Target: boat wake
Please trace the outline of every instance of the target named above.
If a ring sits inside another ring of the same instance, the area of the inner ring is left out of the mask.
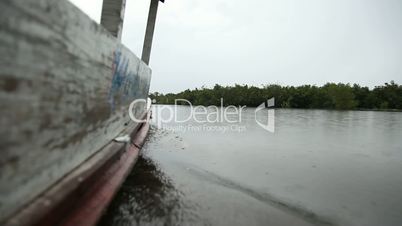
[[[258,191],[240,184],[232,180],[228,179],[209,171],[202,169],[192,165],[193,166],[186,166],[188,172],[200,179],[220,186],[240,192],[257,200],[281,210],[286,212],[305,221],[314,225],[322,225],[329,226],[338,225],[333,221],[328,218],[329,217],[320,216],[310,210],[299,205],[293,204],[280,199],[270,194],[263,192]]]

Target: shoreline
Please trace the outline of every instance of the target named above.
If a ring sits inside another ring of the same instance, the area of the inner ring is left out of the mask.
[[[384,112],[402,112],[402,109],[365,109],[361,108],[351,109],[335,109],[317,108],[288,108],[279,107],[269,108],[271,109],[277,109],[275,110],[281,109],[300,110],[319,110],[338,111],[365,111]],[[154,106],[159,105],[167,105],[176,106],[173,104],[163,104],[155,103],[153,104]],[[258,108],[255,106],[250,106],[242,105],[245,106],[247,108]],[[196,106],[203,106],[207,107],[209,106],[203,105],[193,105]],[[180,106],[190,106],[188,105],[177,105]],[[241,105],[240,107],[242,107]]]

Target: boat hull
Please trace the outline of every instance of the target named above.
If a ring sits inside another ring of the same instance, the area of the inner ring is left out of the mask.
[[[0,101],[1,105],[0,112],[0,147],[0,222],[5,222],[21,211],[85,162],[89,160],[106,147],[111,144],[112,140],[121,134],[131,133],[133,129],[138,127],[140,123],[130,120],[128,109],[131,102],[135,100],[147,100],[151,76],[151,69],[100,25],[93,21],[85,14],[66,0],[55,1],[51,0],[0,0]],[[146,101],[136,103],[131,112],[137,118],[145,117],[147,110]],[[47,200],[48,205],[55,200]]]

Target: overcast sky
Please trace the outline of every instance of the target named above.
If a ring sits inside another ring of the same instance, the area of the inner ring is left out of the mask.
[[[274,83],[284,85],[316,84],[321,85],[330,82],[357,83],[372,87],[393,80],[402,84],[402,0],[221,0],[166,0],[166,4],[160,4],[150,64],[153,71],[151,86],[151,92],[176,92],[203,86],[243,84],[257,85]],[[127,0],[122,42],[137,55],[141,54],[149,4],[149,0]],[[99,22],[103,0],[71,0],[95,20]]]

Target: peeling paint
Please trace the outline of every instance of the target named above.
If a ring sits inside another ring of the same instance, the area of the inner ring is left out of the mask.
[[[116,50],[114,53],[113,64],[112,69],[113,67],[113,75],[111,87],[109,91],[109,103],[113,112],[117,103],[126,103],[131,100],[135,97],[138,97],[139,87],[139,83],[140,81],[138,73],[138,63],[134,66],[130,64],[130,60],[122,54],[121,50]]]
[[[114,139],[126,128],[125,123],[130,122],[134,126],[127,114],[129,103],[136,99],[147,97],[151,75],[151,70],[143,62],[103,28],[66,0],[55,1],[51,0],[0,0],[0,107],[0,223],[16,211]],[[145,112],[145,107],[140,105],[135,110],[138,117]]]

